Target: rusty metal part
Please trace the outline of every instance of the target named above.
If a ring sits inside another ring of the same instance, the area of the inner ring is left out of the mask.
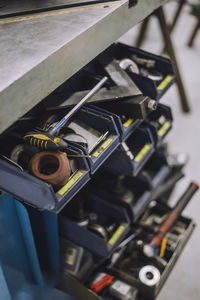
[[[70,166],[69,161],[65,153],[59,152],[43,151],[45,152],[42,152],[38,153],[31,159],[29,168],[31,173],[36,177],[48,183],[52,184],[55,188],[59,188],[60,187],[66,183],[70,176],[71,170]]]

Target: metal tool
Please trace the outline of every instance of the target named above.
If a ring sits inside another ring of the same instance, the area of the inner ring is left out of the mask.
[[[105,58],[100,61],[102,63],[105,70],[110,77],[117,86],[123,86],[127,88],[128,88],[132,96],[141,95],[142,93],[133,81],[129,76],[126,71],[121,68],[118,61],[115,59],[110,60],[110,59]]]
[[[111,296],[112,296],[116,299],[121,300],[133,300],[137,299],[137,296],[138,292],[136,288],[120,280],[115,280],[109,287],[109,292]]]
[[[160,280],[160,272],[155,266],[151,265],[147,265],[143,267],[142,267],[139,272],[139,280],[144,284],[148,286],[153,286],[157,284]]]
[[[141,68],[140,71],[140,75],[144,77],[146,77],[156,82],[161,81],[163,79],[163,75],[159,72],[155,70],[146,70],[148,69]]]
[[[158,234],[156,234],[153,238],[150,243],[144,246],[143,251],[146,256],[151,257],[155,255],[155,249],[161,245],[162,240],[172,227],[177,220],[184,209],[191,199],[194,194],[198,189],[199,187],[196,183],[192,182],[191,182],[184,193],[183,194],[177,202],[177,203],[174,208],[170,211],[166,218],[161,225],[158,230]]]
[[[107,241],[108,239],[108,234],[106,230],[102,225],[96,223],[92,223],[94,224],[89,225],[88,229],[98,235],[102,238]]]
[[[99,273],[95,278],[92,283],[90,287],[95,293],[99,293],[102,290],[107,286],[109,286],[112,282],[114,278],[114,277],[109,274],[103,273]]]
[[[154,68],[156,63],[156,61],[148,58],[149,59],[139,57],[136,55],[132,55],[131,58],[135,63],[146,67],[147,68]]]
[[[139,74],[139,69],[136,63],[131,60],[132,59],[126,58],[124,59],[122,59],[119,64],[120,66],[123,70],[127,70],[133,73]]]
[[[63,118],[52,127],[51,126],[47,132],[31,132],[27,133],[24,137],[25,142],[26,142],[41,149],[42,150],[48,150],[52,151],[59,150],[64,150],[66,149],[68,144],[60,138],[56,136],[61,128],[65,125],[78,110],[96,93],[103,85],[107,80],[108,78],[105,76],[80,102],[69,111],[67,115],[63,117]]]
[[[111,262],[109,266],[107,267],[111,268],[116,262],[121,255],[122,252],[125,246],[134,239],[136,238],[139,232],[139,231],[137,232],[132,234],[128,237],[122,242],[121,242],[115,250],[116,251],[112,254],[111,258]]]
[[[103,87],[87,102],[89,103],[98,104],[112,101],[114,103],[121,101],[123,101],[130,97],[132,97],[132,93],[128,87],[124,86],[109,86],[109,88]],[[84,97],[89,91],[90,90],[86,90],[82,91],[79,91],[75,92],[65,100],[57,106],[56,107],[54,103],[48,104],[47,109],[48,111],[55,110],[61,110],[61,109],[70,107],[77,104],[80,100],[80,98]]]

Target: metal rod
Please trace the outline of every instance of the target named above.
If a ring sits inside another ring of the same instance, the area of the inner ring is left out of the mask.
[[[76,105],[58,122],[57,122],[55,126],[49,130],[49,133],[53,135],[55,135],[66,123],[85,103],[101,88],[108,79],[109,78],[105,76],[98,84],[94,86],[94,87],[87,95],[83,97],[81,101]]]

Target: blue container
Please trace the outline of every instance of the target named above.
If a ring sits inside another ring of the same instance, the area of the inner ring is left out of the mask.
[[[171,109],[170,107],[163,104],[159,103],[157,109],[148,116],[146,121],[145,123],[151,130],[154,137],[155,142],[157,147],[160,146],[160,145],[165,137],[169,132],[172,128],[173,118],[172,114]],[[158,123],[159,118],[162,118],[163,116],[165,120],[164,123],[160,124]]]
[[[123,239],[129,230],[129,224],[130,222],[126,210],[118,206],[109,203],[94,195],[84,193],[83,197],[90,212],[98,213],[101,216],[106,216],[108,219],[112,219],[118,225],[112,236],[107,241],[101,237],[85,228],[80,226],[74,221],[70,219],[69,208],[67,207],[62,213],[60,217],[60,234],[64,237],[81,246],[98,255],[102,257],[107,257]],[[74,205],[76,201],[81,201],[82,198],[74,199],[72,205]]]
[[[90,154],[86,148],[74,142],[70,143],[81,149],[86,155],[90,155],[92,157],[88,157],[87,160],[90,168],[91,174],[94,174],[96,171],[103,163],[112,153],[119,145],[119,134],[114,118],[111,114],[95,109],[97,108],[85,106],[76,113],[75,119],[80,120],[92,129],[94,129],[99,132],[103,135],[107,132],[106,138],[100,142],[100,143]]]
[[[162,152],[156,151],[148,161],[145,165],[142,170],[135,179],[137,182],[137,180],[141,183],[141,182],[150,190],[158,188],[164,181],[167,178],[171,171],[171,168],[168,166],[166,158]]]
[[[90,107],[92,107],[101,112],[105,114],[111,115],[114,119],[119,132],[120,138],[120,142],[122,142],[126,140],[134,131],[143,121],[139,119],[135,119],[130,116],[129,118],[125,118],[125,120],[122,119],[115,111],[115,107],[113,104],[113,109],[108,111],[108,110],[98,107],[94,105],[90,105]]]
[[[144,185],[142,181],[136,180],[132,177],[127,177],[124,183],[126,190],[129,190],[129,193],[133,191],[133,202],[131,202],[124,200],[122,195],[115,194],[108,189],[106,185],[110,179],[112,180],[111,174],[106,173],[102,179],[99,176],[99,182],[94,182],[90,184],[86,188],[87,195],[88,195],[92,198],[96,196],[96,195],[100,198],[107,202],[111,206],[117,206],[121,209],[125,209],[132,223],[133,222],[137,221],[144,212],[151,200],[151,196],[152,194],[150,190]],[[101,188],[105,185],[105,189]]]
[[[93,63],[95,67],[95,61],[109,56],[118,60],[121,60],[128,57],[130,60],[132,55],[136,55],[140,58],[148,59],[156,61],[154,69],[155,70],[163,75],[163,79],[157,82],[153,81],[153,80],[135,73],[128,72],[128,74],[138,87],[141,91],[144,96],[148,96],[155,100],[159,100],[166,92],[169,88],[174,82],[175,78],[175,74],[174,70],[173,65],[170,59],[150,53],[141,49],[130,46],[120,43],[115,43],[98,56]],[[89,64],[92,65],[92,62]]]
[[[128,153],[123,147],[123,149],[119,147],[111,156],[110,158],[103,166],[104,169],[115,174],[122,174],[132,176],[136,176],[154,152],[155,148],[154,149],[155,144],[151,130],[143,124],[135,130],[129,137],[126,142],[125,148],[127,145],[129,149]],[[132,154],[130,156],[129,150]]]
[[[90,178],[89,173],[89,167],[86,158],[76,158],[77,166],[78,166],[77,171],[73,173],[66,184],[62,188],[57,191],[54,191],[53,187],[49,184],[40,180],[37,178],[21,170],[15,166],[1,159],[0,160],[0,188],[5,191],[11,194],[19,200],[39,209],[53,211],[57,212],[64,207],[67,202],[88,182]],[[75,150],[78,155],[78,153],[83,154],[82,150],[72,145],[70,145],[68,152],[70,155],[70,147],[73,155]]]

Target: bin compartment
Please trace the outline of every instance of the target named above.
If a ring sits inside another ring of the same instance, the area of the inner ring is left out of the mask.
[[[129,229],[129,219],[126,210],[102,200],[100,197],[83,193],[79,193],[67,207],[62,212],[60,219],[60,235],[69,240],[77,244],[102,257],[107,257],[119,243],[127,233]]]
[[[170,107],[159,103],[157,108],[156,111],[155,111],[148,115],[148,116],[145,123],[148,124],[149,127],[152,131],[152,133],[154,136],[155,141],[157,146],[161,146],[160,145],[165,137],[169,132],[172,128],[172,124],[173,120],[171,109]]]
[[[155,299],[173,268],[182,251],[193,231],[195,226],[194,222],[190,219],[181,215],[176,223],[171,229],[166,236],[166,246],[163,257],[156,260],[156,257],[146,257],[143,255],[137,255],[137,240],[133,241],[132,245],[127,246],[110,271],[111,274],[137,288],[142,299]],[[168,206],[158,204],[153,208],[151,209],[151,213],[143,220],[140,223],[144,228],[150,226],[155,228],[160,225],[166,214],[171,210]],[[139,273],[141,269],[148,265],[152,266],[158,270],[158,274],[159,280],[155,284],[149,285],[145,284],[142,279],[143,275]],[[144,233],[140,236],[138,238],[148,243],[150,239],[150,233],[146,228],[146,233]],[[130,247],[132,247],[132,255],[136,258],[132,260],[130,254]],[[161,253],[160,247],[157,252],[157,256],[160,257]],[[128,260],[129,267],[127,264]]]
[[[103,166],[104,169],[115,174],[122,174],[132,176],[136,176],[151,156],[155,150],[154,145],[155,145],[154,141],[153,136],[150,129],[146,126],[142,124],[142,125],[137,128],[129,137],[126,142],[122,143],[110,157],[109,159]]]

